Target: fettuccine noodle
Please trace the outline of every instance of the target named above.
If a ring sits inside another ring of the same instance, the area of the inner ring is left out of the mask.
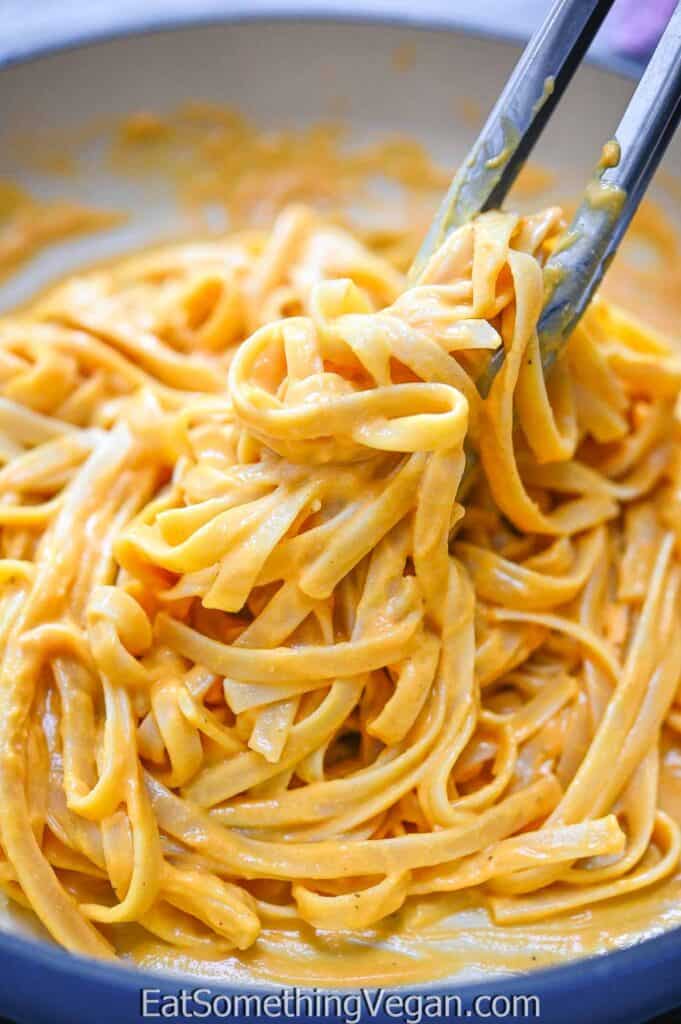
[[[400,910],[464,890],[501,925],[540,921],[652,887],[675,872],[681,850],[679,824],[659,806],[661,742],[678,744],[681,731],[681,464],[676,407],[681,361],[668,341],[601,299],[595,302],[545,382],[535,329],[543,301],[542,265],[563,227],[560,209],[525,217],[491,211],[451,235],[415,284],[347,233],[296,205],[282,212],[270,233],[250,230],[221,240],[166,248],[71,278],[0,324],[0,630],[3,654],[0,693],[0,885],[9,896],[32,908],[53,938],[70,950],[106,958],[116,954],[118,925],[134,923],[166,945],[209,957],[249,949],[295,920],[321,932],[366,931]],[[486,401],[474,381],[500,345],[507,357]]]

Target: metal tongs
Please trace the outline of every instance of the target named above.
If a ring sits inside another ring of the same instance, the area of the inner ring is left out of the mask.
[[[607,145],[567,233],[545,264],[545,302],[538,327],[544,373],[551,368],[599,285],[673,135],[681,116],[681,4],[680,0],[611,141]],[[411,280],[416,282],[429,258],[451,231],[485,210],[499,208],[615,0],[556,0],[545,20],[530,41],[468,155],[455,176],[412,267]],[[476,384],[485,398],[504,359],[504,349],[498,349]]]

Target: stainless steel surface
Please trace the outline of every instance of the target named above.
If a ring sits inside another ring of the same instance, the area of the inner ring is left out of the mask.
[[[613,0],[555,0],[529,41],[467,156],[459,168],[431,226],[411,272],[415,279],[430,256],[450,232],[479,212],[501,207],[523,164],[530,154],[612,5]]]

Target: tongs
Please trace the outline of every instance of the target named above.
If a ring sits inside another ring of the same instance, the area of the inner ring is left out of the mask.
[[[681,4],[680,0],[612,138],[604,148],[595,172],[565,236],[545,264],[545,302],[538,326],[543,369],[547,374],[598,288],[681,118]],[[483,211],[500,207],[602,23],[614,0],[556,0],[545,20],[532,37],[468,155],[453,179],[411,270],[411,280],[416,283],[425,264],[449,233]],[[477,382],[478,390],[485,398],[504,359],[504,349],[498,349]]]

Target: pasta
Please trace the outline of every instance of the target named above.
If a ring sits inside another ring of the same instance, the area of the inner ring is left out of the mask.
[[[366,932],[396,915],[463,890],[500,925],[537,922],[650,888],[674,874],[681,852],[679,824],[659,803],[662,748],[678,745],[681,730],[680,511],[681,461],[677,426],[681,360],[668,340],[601,298],[593,304],[546,382],[535,330],[543,299],[542,265],[564,226],[557,207],[529,216],[489,212],[452,234],[410,288],[399,271],[344,231],[299,205],[280,214],[271,232],[245,231],[217,241],[166,247],[67,280],[0,324],[0,626],[3,654],[0,693],[0,885],[11,898],[31,907],[55,940],[75,953],[115,956],[123,925],[135,924],[166,946],[207,958],[250,950],[296,921],[320,932]],[[486,401],[474,386],[490,354],[502,345],[507,357]]]

